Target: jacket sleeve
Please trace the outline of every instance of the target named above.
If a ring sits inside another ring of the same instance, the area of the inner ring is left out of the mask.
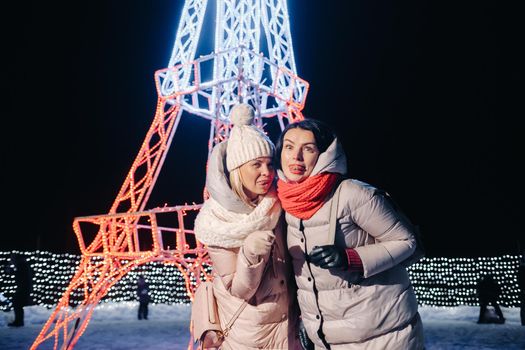
[[[251,264],[245,256],[241,248],[232,248],[208,247],[208,251],[213,263],[213,267],[216,273],[222,282],[226,290],[233,296],[248,301],[253,297],[257,290],[262,278],[268,257],[265,257],[255,264]]]
[[[416,247],[415,235],[412,226],[404,220],[402,216],[382,194],[376,191],[359,187],[355,196],[351,196],[349,200],[350,204],[350,215],[355,223],[375,239],[375,244],[366,245],[354,248],[363,262],[363,276],[366,278],[387,270],[400,263],[411,255],[414,251]]]

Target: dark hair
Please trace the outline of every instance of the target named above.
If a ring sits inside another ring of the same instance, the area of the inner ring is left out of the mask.
[[[328,148],[335,138],[336,135],[332,128],[326,123],[316,119],[305,119],[298,122],[288,124],[281,133],[278,140],[277,140],[274,157],[274,164],[277,169],[281,169],[281,154],[283,146],[285,134],[291,129],[298,128],[312,132],[314,136],[318,150],[322,153]]]

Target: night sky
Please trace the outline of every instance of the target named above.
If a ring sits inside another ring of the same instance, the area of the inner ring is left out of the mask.
[[[388,190],[421,229],[429,256],[493,256],[518,253],[518,241],[525,248],[523,217],[523,141],[523,128],[517,126],[523,115],[523,12],[497,1],[456,2],[420,1],[340,1],[288,0],[297,73],[311,84],[303,115],[329,122],[337,131],[348,156],[350,176]],[[0,250],[40,250],[79,253],[72,226],[73,217],[107,213],[139,149],[154,116],[157,98],[153,72],[168,65],[183,2],[174,0],[130,1],[101,1],[26,1],[14,8],[3,7],[4,104],[2,149],[4,206]],[[197,117],[183,117],[147,208],[202,201],[209,123]],[[211,52],[213,22],[208,17],[198,55]]]

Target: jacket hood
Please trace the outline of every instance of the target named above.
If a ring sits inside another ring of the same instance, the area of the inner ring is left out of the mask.
[[[318,175],[318,174],[326,172],[334,173],[338,173],[342,175],[347,175],[347,161],[345,153],[343,147],[336,137],[325,152],[321,153],[315,166],[310,176]]]
[[[238,213],[246,214],[251,212],[253,209],[243,202],[233,191],[229,182],[229,174],[226,169],[226,158],[227,140],[216,145],[213,149],[208,160],[208,166],[206,180],[206,188],[211,197],[218,202],[223,207],[228,210]]]
[[[327,172],[333,173],[337,173],[343,175],[343,176],[347,174],[347,161],[345,153],[343,147],[336,137],[326,150],[326,151],[320,154],[316,164],[310,176],[312,176]],[[278,175],[280,179],[286,181],[286,178],[282,170],[278,170]]]

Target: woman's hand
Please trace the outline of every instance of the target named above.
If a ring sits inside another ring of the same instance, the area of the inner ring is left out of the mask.
[[[322,246],[315,246],[312,250],[309,255],[310,263],[311,263],[324,269],[335,268],[339,268],[348,267],[348,258],[344,249],[339,248],[334,245],[326,245]]]
[[[244,242],[243,247],[245,256],[253,263],[257,263],[259,261],[259,257],[267,255],[270,252],[275,236],[271,230],[264,231],[256,231],[247,236]]]
[[[204,336],[202,340],[202,349],[207,349],[214,350],[219,348],[223,341],[223,337],[218,333],[215,331],[207,331]]]
[[[298,334],[301,346],[304,350],[314,350],[315,347],[313,343],[309,338],[303,323],[302,318],[299,323],[299,325]]]

